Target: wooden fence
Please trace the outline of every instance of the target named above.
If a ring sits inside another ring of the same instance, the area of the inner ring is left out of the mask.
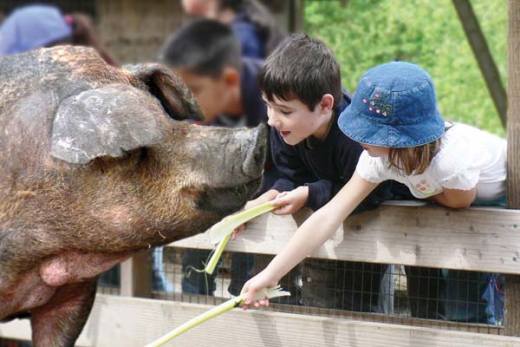
[[[520,210],[474,208],[458,211],[435,207],[407,207],[386,205],[372,211],[353,216],[338,230],[338,234],[311,256],[315,258],[399,264],[467,270],[477,270],[520,275]],[[244,311],[237,309],[185,334],[170,346],[233,346],[237,345],[258,346],[352,346],[360,347],[387,346],[520,346],[520,338],[511,336],[497,336],[503,329],[489,334],[454,330],[470,330],[471,325],[459,324],[439,328],[435,321],[417,320],[411,325],[366,321],[361,319],[264,311]],[[141,346],[212,306],[141,298],[150,295],[149,259],[140,255],[125,263],[122,272],[122,293],[131,297],[99,295],[91,316],[78,342],[79,346]],[[230,243],[228,249],[232,251],[269,254],[276,254],[289,239],[308,214],[300,213],[294,217],[269,215],[263,216],[252,222],[240,238]],[[29,322],[16,321],[0,326],[0,337],[28,339],[30,335]],[[209,249],[213,247],[204,233],[175,243],[171,247],[183,247]],[[520,297],[515,297],[507,303],[507,311],[516,312],[520,307]]]

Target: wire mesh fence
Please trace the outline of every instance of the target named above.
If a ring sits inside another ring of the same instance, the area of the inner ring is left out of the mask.
[[[417,325],[427,325],[424,320],[436,320],[440,326],[454,326],[460,330],[460,323],[464,323],[468,330],[499,334],[502,323],[501,314],[495,315],[498,319],[492,320],[488,301],[482,293],[490,292],[491,286],[495,286],[495,305],[499,306],[498,294],[502,293],[504,284],[502,276],[495,276],[490,280],[490,275],[476,272],[450,270],[317,259],[308,259],[282,279],[281,286],[291,292],[291,297],[274,300],[273,310],[306,314],[323,314],[348,317],[359,317],[369,315],[371,320],[393,322],[416,320]],[[210,256],[210,251],[167,247],[158,252],[152,252],[149,260],[153,263],[152,280],[153,296],[160,299],[207,304],[217,304],[239,293],[247,279],[262,270],[272,258],[272,256],[231,252],[225,252],[214,276],[201,272]],[[119,274],[115,269],[101,278],[99,292],[116,295],[119,290]],[[503,311],[501,306],[494,311]]]

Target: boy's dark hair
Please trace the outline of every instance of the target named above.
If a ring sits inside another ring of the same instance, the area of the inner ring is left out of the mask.
[[[340,102],[342,95],[340,68],[333,54],[322,41],[312,38],[305,34],[298,33],[290,36],[279,45],[267,59],[265,64],[259,75],[259,82],[260,88],[269,101],[273,101],[273,96],[285,100],[299,99],[303,103],[312,111],[321,99],[324,94],[331,94],[334,98],[335,106]]]
[[[241,57],[240,44],[230,28],[226,25],[214,20],[206,19],[197,19],[185,25],[169,37],[161,50],[159,57],[160,61],[171,67],[176,67],[187,69],[191,72],[202,75],[214,77],[219,77],[225,67],[230,66],[239,69],[241,64]]]

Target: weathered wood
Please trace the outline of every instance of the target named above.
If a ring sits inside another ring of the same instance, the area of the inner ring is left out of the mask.
[[[265,311],[246,311],[236,309],[188,332],[166,345],[179,347],[206,346],[218,347],[231,346],[260,346],[279,347],[328,346],[385,347],[472,347],[476,346],[509,347],[520,346],[520,338],[417,327],[381,323],[365,322],[334,317],[311,316]],[[192,304],[154,300],[98,295],[93,311],[81,336],[79,345],[103,347],[107,346],[114,347],[123,346],[127,347],[142,346],[150,342],[179,325],[212,307],[207,305]],[[29,338],[29,324],[18,321],[0,325],[0,336],[11,338]]]
[[[151,297],[151,287],[152,277],[150,253],[149,251],[144,251],[135,255],[131,258],[121,264],[120,279],[121,286],[120,289],[121,296],[146,297]]]
[[[289,18],[288,25],[290,32],[300,32],[304,30],[304,0],[289,0],[289,7],[288,14]]]
[[[492,55],[473,9],[469,0],[453,0],[453,3],[467,38],[485,81],[489,92],[491,96],[498,114],[501,120],[503,127],[505,127],[507,122],[506,116],[507,110],[507,98],[505,89],[500,77],[498,69]]]
[[[520,2],[516,0],[510,0],[508,3],[508,13],[509,17],[508,32],[508,93],[509,97],[508,108],[508,208],[520,208],[520,50]],[[505,305],[505,332],[507,335],[520,336],[520,277],[506,276]]]
[[[319,258],[410,265],[508,273],[520,273],[520,212],[506,209],[474,208],[458,211],[435,207],[418,207],[382,206],[375,210],[350,217],[338,231],[335,240],[330,240],[311,256]],[[248,229],[241,234],[237,240],[230,242],[227,249],[231,251],[271,254],[277,254],[288,241],[298,226],[295,219],[290,216],[279,216],[268,214],[257,219],[248,224]],[[172,245],[179,247],[209,249],[214,248],[205,233],[191,238],[179,241]],[[296,219],[304,219],[305,215],[300,213]]]

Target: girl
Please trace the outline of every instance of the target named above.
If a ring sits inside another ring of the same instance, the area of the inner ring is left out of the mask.
[[[252,301],[254,294],[265,287],[272,287],[292,268],[325,242],[364,198],[384,180],[395,180],[406,185],[414,196],[421,199],[430,199],[439,204],[453,208],[465,208],[476,202],[490,203],[505,200],[506,158],[506,141],[493,135],[463,124],[449,124],[444,122],[437,108],[433,83],[430,76],[422,69],[416,65],[404,62],[393,62],[372,68],[362,77],[351,104],[341,114],[338,124],[343,133],[361,144],[365,150],[360,157],[355,174],[330,202],[314,213],[298,230],[289,243],[265,269],[246,283],[243,290],[247,294],[246,307],[253,305],[257,306],[269,304],[266,300]],[[276,206],[283,207],[290,200],[289,193],[274,200]],[[494,314],[489,314],[488,322],[494,323]]]

